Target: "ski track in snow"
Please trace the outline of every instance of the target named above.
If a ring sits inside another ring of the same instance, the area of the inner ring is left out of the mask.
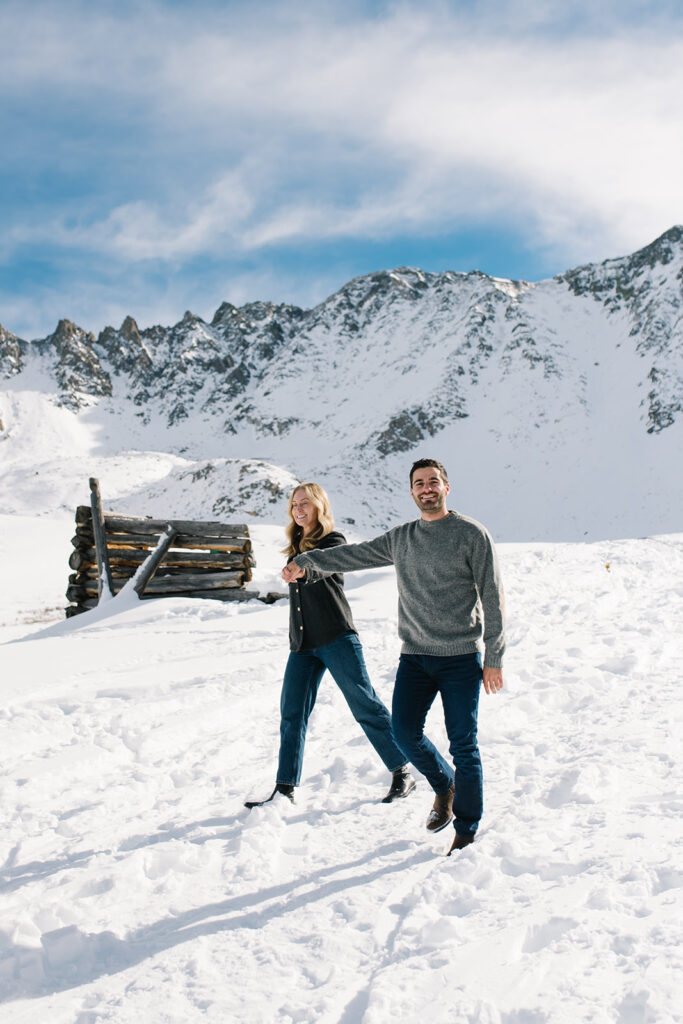
[[[3,1022],[70,1024],[209,1021],[299,1024],[385,1024],[389,1021],[484,1024],[680,1021],[681,934],[680,707],[683,535],[591,544],[511,544],[499,546],[510,618],[505,690],[498,697],[481,696],[480,733],[485,773],[486,814],[476,844],[449,859],[450,829],[432,837],[423,829],[432,796],[423,779],[408,800],[383,805],[388,775],[351,717],[333,682],[326,676],[311,722],[302,783],[294,806],[282,798],[248,813],[242,801],[270,793],[276,772],[281,674],[287,654],[287,607],[173,599],[120,605],[44,630],[63,602],[69,522],[4,516],[2,557],[17,594],[0,605],[0,801],[5,827],[0,838],[0,1012]],[[393,574],[384,570],[347,577],[347,588],[375,687],[389,704],[398,651]],[[281,537],[278,530],[255,527],[258,570],[273,585]],[[43,539],[48,554],[32,582],[23,582],[21,551]],[[440,707],[428,719],[429,734],[446,750]],[[29,623],[31,608],[43,610],[43,622]]]

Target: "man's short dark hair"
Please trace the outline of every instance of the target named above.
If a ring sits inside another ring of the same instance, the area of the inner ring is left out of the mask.
[[[443,465],[438,461],[434,459],[420,459],[413,463],[410,472],[410,486],[413,487],[413,475],[416,470],[431,467],[436,468],[440,473],[445,484],[448,483],[448,478],[447,473]]]

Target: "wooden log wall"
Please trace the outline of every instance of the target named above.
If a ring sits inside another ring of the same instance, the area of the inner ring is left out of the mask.
[[[170,525],[172,541],[149,582],[143,583],[142,598],[180,596],[226,600],[245,600],[259,596],[257,592],[243,589],[252,577],[251,569],[255,564],[248,527],[243,524],[177,520],[163,520],[126,516],[103,512],[104,532],[113,594],[117,594],[149,558]],[[98,565],[92,508],[84,505],[76,509],[76,529],[72,541],[73,550],[69,559],[70,575],[66,595],[71,605],[65,609],[67,618],[96,607],[101,586],[101,570]]]

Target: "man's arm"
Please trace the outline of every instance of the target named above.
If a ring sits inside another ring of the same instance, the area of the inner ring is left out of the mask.
[[[475,584],[481,600],[484,617],[484,644],[485,648],[483,683],[486,693],[496,693],[503,687],[502,662],[505,649],[504,618],[505,614],[504,595],[495,547],[489,534],[485,531],[476,539],[471,558],[471,565]]]
[[[314,583],[323,579],[329,574],[316,571],[310,568],[305,572],[297,567],[292,560],[283,568],[282,575],[288,582],[293,582],[297,579],[303,579],[306,584]],[[320,550],[327,550],[333,547],[344,545],[346,542],[345,536],[337,531],[333,532],[324,536],[320,541]]]
[[[345,544],[327,550],[315,549],[296,556],[282,571],[282,577],[287,583],[303,577],[308,569],[314,570],[316,574],[327,575],[337,572],[346,572],[389,565],[393,564],[389,534],[383,534],[372,540],[357,544]]]

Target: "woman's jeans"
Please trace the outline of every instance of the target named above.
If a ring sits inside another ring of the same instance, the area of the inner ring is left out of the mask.
[[[473,836],[476,832],[483,811],[482,768],[477,739],[477,714],[482,672],[481,654],[473,653],[457,656],[401,655],[397,673],[392,706],[392,720],[395,739],[404,754],[427,779],[436,794],[444,793],[454,784],[455,790],[453,805],[455,830],[458,834]],[[456,773],[424,734],[426,716],[438,692],[441,696],[450,750]]]
[[[277,783],[297,786],[300,780],[308,721],[315,703],[321,679],[326,669],[330,672],[345,698],[353,715],[387,768],[392,772],[406,764],[406,759],[393,740],[390,714],[373,689],[367,672],[361,644],[355,633],[345,633],[326,645],[307,651],[290,653],[285,672],[281,696],[281,735]]]

